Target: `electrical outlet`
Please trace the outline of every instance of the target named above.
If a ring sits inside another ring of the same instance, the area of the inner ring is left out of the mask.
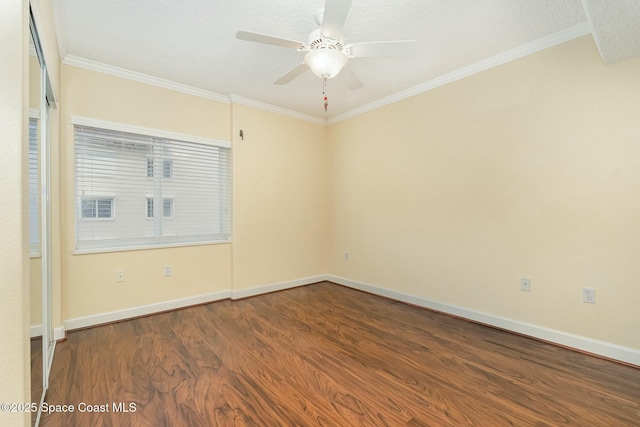
[[[521,278],[520,288],[522,291],[531,292],[531,279],[525,278]]]
[[[119,283],[124,282],[125,280],[124,271],[122,270],[117,270],[115,276],[115,281]]]
[[[583,302],[586,303],[595,304],[595,288],[583,288],[582,291],[583,298]]]
[[[166,265],[164,268],[164,276],[166,276],[167,277],[172,275],[172,267],[170,265]]]
[[[349,252],[347,251],[344,252],[344,257],[345,261],[349,261]]]

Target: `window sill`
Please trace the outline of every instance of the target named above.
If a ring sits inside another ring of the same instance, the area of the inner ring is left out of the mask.
[[[95,254],[102,253],[125,252],[143,250],[165,249],[172,248],[187,247],[211,245],[226,244],[231,244],[231,239],[225,240],[217,240],[197,242],[173,243],[150,245],[137,245],[117,247],[90,248],[84,249],[76,249],[73,251],[73,255]]]

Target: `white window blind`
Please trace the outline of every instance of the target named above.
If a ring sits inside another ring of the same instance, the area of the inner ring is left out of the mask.
[[[40,218],[39,209],[40,205],[39,200],[39,166],[38,143],[38,118],[29,118],[29,139],[28,162],[29,201],[29,236],[30,254],[33,256],[39,256],[40,252]]]
[[[76,244],[76,251],[81,252],[220,242],[229,240],[231,224],[231,187],[230,148],[201,142],[194,142],[75,124]]]

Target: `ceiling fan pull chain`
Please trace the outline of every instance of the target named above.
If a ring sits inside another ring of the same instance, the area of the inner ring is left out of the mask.
[[[323,92],[324,98],[323,100],[324,104],[324,108],[325,112],[327,111],[328,107],[328,99],[326,95],[326,91],[327,77],[323,77]]]

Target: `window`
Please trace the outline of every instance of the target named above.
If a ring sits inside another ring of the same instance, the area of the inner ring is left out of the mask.
[[[155,200],[151,197],[147,197],[146,200],[146,218],[151,220],[154,216],[154,206],[153,201]]]
[[[164,218],[169,218],[173,217],[173,198],[162,198],[162,214]],[[154,219],[154,198],[150,197],[146,197],[146,219]]]
[[[114,219],[114,204],[112,198],[92,198],[90,199],[82,199],[81,204],[81,217],[84,219]]]
[[[146,174],[147,178],[153,178],[154,176],[154,162],[153,158],[147,158],[146,161]]]
[[[165,198],[164,200],[163,198],[163,217],[168,218],[172,218],[173,216],[173,199],[169,198]]]
[[[31,117],[29,120],[29,137],[28,160],[29,205],[29,244],[31,256],[39,256],[40,252],[40,226],[39,179],[40,179],[39,172],[38,137],[38,119]]]
[[[162,177],[165,179],[169,179],[173,177],[173,161],[170,159],[163,159],[162,162]],[[146,161],[146,174],[147,178],[153,178],[155,175],[154,168],[156,163],[153,158],[149,157]]]
[[[163,167],[163,178],[165,179],[169,179],[173,177],[173,161],[168,159],[166,159],[162,161]]]
[[[76,228],[75,245],[76,252],[95,252],[147,247],[157,247],[224,242],[229,242],[231,223],[231,166],[230,143],[219,141],[74,117],[75,155]],[[176,210],[176,200],[180,201],[180,210]]]

